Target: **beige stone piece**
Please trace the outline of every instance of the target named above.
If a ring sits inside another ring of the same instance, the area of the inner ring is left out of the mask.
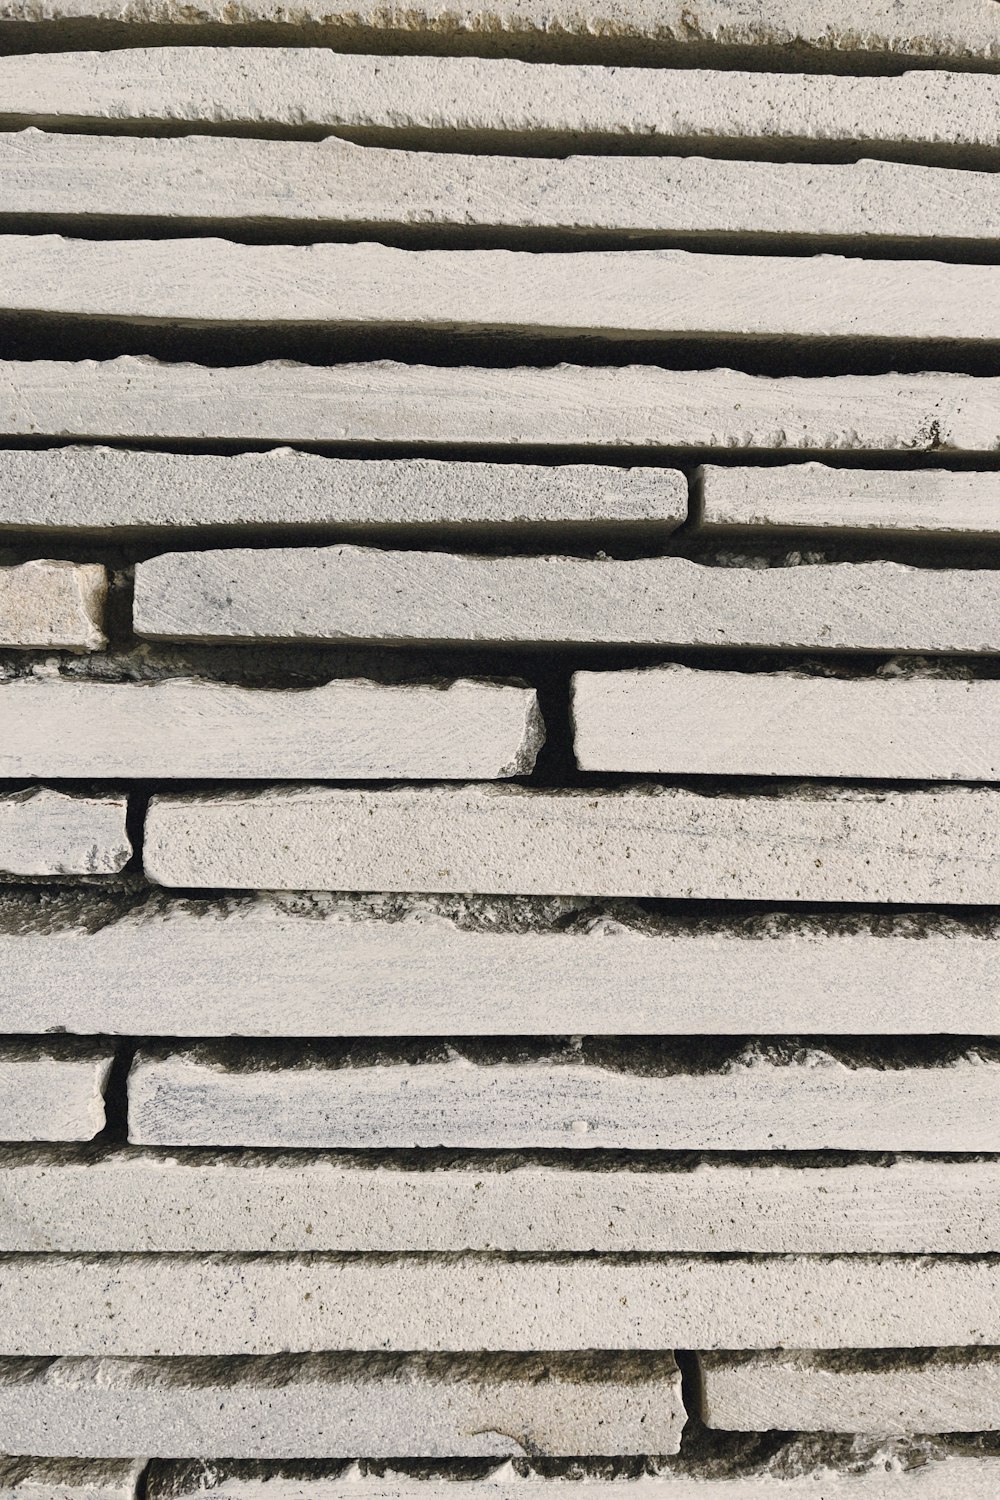
[[[685,1419],[678,1367],[669,1353],[636,1357],[604,1352],[598,1357],[481,1357],[473,1360],[422,1355],[214,1360],[49,1359],[4,1361],[0,1366],[0,1447],[11,1453],[124,1457],[141,1451],[171,1458],[223,1455],[230,1458],[487,1457],[543,1455],[675,1453]]]
[[[73,445],[50,449],[0,449],[0,529],[52,531],[116,531],[227,527],[254,529],[335,527],[345,529],[439,528],[456,531],[547,528],[654,527],[665,536],[687,517],[687,480],[679,470],[647,467],[625,468],[601,464],[535,465],[443,461],[429,458],[387,459],[338,459],[286,449],[229,456],[116,449]]]
[[[248,245],[213,238],[140,240],[71,239],[56,235],[0,235],[0,312],[207,326],[321,326],[332,330],[497,331],[529,337],[798,339],[988,344],[1000,340],[1000,268],[990,265],[817,256],[708,255],[681,250],[588,251],[559,253],[488,250],[406,250],[379,244]]]
[[[999,1060],[972,1053],[927,1067],[843,1058],[813,1047],[775,1054],[752,1045],[727,1061],[697,1073],[682,1058],[673,1064],[633,1054],[610,1064],[571,1056],[483,1062],[458,1053],[436,1061],[370,1061],[327,1064],[320,1060],[235,1061],[211,1049],[163,1056],[140,1052],[129,1074],[129,1139],[136,1144],[170,1146],[234,1146],[357,1149],[435,1147],[508,1150],[530,1148],[727,1151],[818,1150],[1000,1152]]]
[[[245,367],[210,367],[127,356],[109,361],[0,361],[0,435],[110,440],[405,444],[409,449],[447,446],[603,449],[655,447],[928,452],[945,450],[990,453],[1000,450],[1000,378],[941,373],[816,377],[765,377],[732,370],[669,370],[654,366],[517,368],[411,366],[389,361],[313,367],[279,360]]]
[[[1000,779],[1000,682],[948,680],[917,677],[876,677],[850,680],[785,672],[759,673],[702,670],[672,665],[650,669],[575,673],[571,690],[576,762],[584,770],[676,774],[831,777],[897,780],[994,781]]]
[[[118,1148],[99,1158],[62,1151],[44,1158],[0,1151],[0,1252],[203,1252],[403,1251],[865,1253],[869,1252],[984,1254],[1000,1247],[1000,1163],[990,1160],[895,1159],[887,1165],[800,1166],[776,1158],[752,1164],[711,1161],[690,1168],[524,1164],[511,1168],[476,1162],[421,1170],[327,1154],[231,1152],[223,1160],[201,1153]]]
[[[151,131],[185,125],[207,130],[223,127],[261,132],[332,132],[365,142],[506,146],[550,152],[576,150],[741,152],[749,156],[823,150],[892,155],[996,152],[1000,147],[1000,84],[995,76],[924,69],[896,77],[727,71],[723,81],[715,70],[565,66],[468,57],[358,55],[321,48],[257,48],[183,46],[19,55],[0,58],[0,124],[7,131],[31,124],[69,128]]]
[[[56,677],[29,677],[0,682],[0,777],[164,778],[209,777],[258,780],[309,776],[357,780],[393,777],[416,779],[487,779],[529,774],[545,734],[533,689],[462,679],[438,686],[390,686],[346,678],[308,689],[252,689],[233,684],[179,678],[143,683],[104,683]]]
[[[379,234],[417,230],[564,234],[570,243],[615,233],[637,243],[654,236],[775,236],[796,241],[857,240],[867,249],[881,242],[917,249],[940,242],[994,242],[1000,232],[1000,181],[996,173],[873,161],[831,165],[620,156],[553,159],[413,152],[358,146],[332,137],[319,143],[184,136],[169,138],[51,134],[32,130],[0,136],[0,216],[13,222],[22,216],[59,218],[77,228],[115,220],[244,233],[248,225],[287,231],[336,227]]]
[[[105,1127],[104,1093],[114,1056],[106,1046],[97,1051],[46,1049],[44,1043],[39,1047],[5,1045],[0,1051],[0,1140],[32,1142],[89,1141]]]
[[[464,787],[366,789],[311,787],[154,796],[146,818],[144,865],[148,879],[163,886],[223,889],[467,892],[745,900],[993,905],[1000,900],[1000,873],[993,852],[1000,835],[1000,793],[992,789],[942,788],[931,791],[871,791],[821,786],[771,795],[728,792],[717,796],[671,787],[560,791],[470,784]]]
[[[106,570],[100,565],[47,560],[32,560],[22,564],[0,566],[0,647],[7,649],[61,648],[79,652],[99,651],[107,644],[102,628],[108,582]]]
[[[125,828],[127,797],[123,794],[68,794],[46,787],[37,786],[0,794],[0,874],[26,876],[90,875],[113,875],[123,868],[133,852]]]
[[[111,1462],[80,1459],[28,1459],[0,1458],[0,1497],[4,1500],[133,1500],[137,1493],[138,1482],[145,1466],[141,1460]]]
[[[145,639],[204,641],[546,644],[692,645],[877,651],[996,653],[1000,650],[1000,572],[990,569],[936,569],[879,561],[762,568],[715,566],[668,555],[629,560],[557,556],[490,556],[367,548],[347,544],[316,548],[248,548],[164,553],[136,567],[133,627]]]
[[[748,468],[705,465],[699,472],[700,505],[694,519],[700,531],[776,530],[780,531],[894,533],[938,539],[947,537],[994,538],[1000,535],[1000,474],[993,472],[957,472],[929,469],[887,471],[831,468],[817,463]]]
[[[910,1354],[894,1349],[870,1358],[791,1351],[745,1354],[707,1353],[698,1358],[703,1386],[702,1417],[710,1427],[750,1431],[769,1429],[897,1434],[994,1431],[1000,1429],[1000,1361],[996,1349],[927,1349]]]

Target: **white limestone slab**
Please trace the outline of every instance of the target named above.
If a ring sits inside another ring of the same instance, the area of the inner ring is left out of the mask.
[[[412,229],[559,232],[572,242],[615,231],[633,238],[692,235],[864,240],[863,248],[886,242],[916,250],[942,242],[994,242],[1000,222],[1000,186],[996,173],[874,161],[829,165],[622,156],[551,159],[411,152],[356,145],[331,137],[319,143],[186,136],[165,138],[47,134],[33,129],[0,135],[0,214],[6,219],[57,217],[77,229],[118,219],[134,226],[169,221],[174,228],[244,232],[247,225],[283,230],[340,227],[374,234]],[[976,79],[991,86],[1000,113],[998,79]],[[443,59],[387,59],[389,64]]]
[[[309,689],[252,689],[233,684],[179,678],[143,683],[105,683],[56,677],[29,677],[0,682],[0,777],[166,778],[229,777],[239,780],[310,776],[349,779],[409,778],[486,779],[530,773],[544,733],[534,689],[461,679],[441,686],[389,686],[347,678]]]
[[[585,1055],[484,1062],[454,1053],[438,1061],[296,1062],[250,1055],[241,1063],[209,1049],[161,1055],[140,1052],[129,1074],[129,1140],[144,1145],[386,1148],[439,1146],[504,1150],[533,1147],[749,1151],[838,1149],[864,1151],[1000,1151],[999,1061],[971,1053],[934,1066],[888,1065],[801,1047],[788,1055],[751,1048],[697,1073],[684,1061],[629,1053],[608,1065]]]
[[[331,642],[545,644],[636,644],[783,647],[847,650],[994,653],[1000,650],[1000,572],[988,569],[938,569],[878,561],[763,568],[711,566],[675,556],[628,560],[548,556],[478,556],[336,545],[322,548],[225,549],[167,553],[137,564],[133,621],[137,635],[152,639],[263,642],[300,641]]]
[[[147,878],[169,888],[465,892],[783,901],[993,904],[1000,900],[1000,873],[993,852],[1000,834],[1000,793],[992,789],[960,788],[883,792],[824,786],[769,795],[727,793],[716,796],[661,786],[611,791],[559,791],[471,784],[371,790],[306,786],[154,796],[147,812],[143,856]]]
[[[669,1353],[636,1358],[606,1353],[599,1357],[443,1359],[417,1355],[389,1360],[383,1356],[213,1360],[50,1359],[5,1361],[0,1368],[0,1447],[12,1453],[125,1457],[138,1451],[170,1457],[288,1458],[385,1457],[501,1457],[526,1453],[543,1455],[675,1453],[685,1419],[678,1369]]]
[[[111,875],[121,870],[132,854],[125,823],[128,796],[121,794],[67,794],[47,787],[36,786],[0,794],[0,873],[27,876],[85,875]]]
[[[138,1482],[145,1466],[142,1461],[92,1461],[84,1459],[46,1459],[2,1458],[0,1462],[0,1495],[5,1500],[133,1500],[137,1493]]]
[[[698,1357],[703,1391],[702,1417],[710,1427],[752,1431],[769,1429],[896,1434],[995,1431],[999,1425],[1000,1361],[995,1350],[972,1349],[927,1349],[911,1354],[893,1349],[873,1358],[812,1354],[798,1351],[745,1354],[706,1354]]]
[[[105,1127],[104,1095],[114,1055],[106,1045],[98,1050],[68,1050],[46,1048],[44,1043],[39,1047],[5,1045],[0,1052],[0,1141],[89,1141]]]
[[[0,891],[0,1034],[64,1031],[79,1034],[279,1037],[633,1034],[988,1035],[1000,1033],[1000,944],[996,927],[881,916],[868,920],[771,917],[757,924],[660,921],[618,907],[548,903],[538,910],[518,901],[254,895],[192,902],[162,894],[122,903],[92,890],[60,899]]]
[[[700,504],[695,519],[699,531],[766,530],[896,533],[937,539],[951,536],[992,538],[1000,534],[1000,474],[993,472],[954,472],[930,469],[888,471],[829,468],[817,463],[760,468],[705,466],[699,471]]]
[[[687,518],[687,480],[679,470],[578,464],[552,466],[441,461],[433,459],[337,459],[287,449],[225,456],[72,446],[49,449],[0,449],[0,529],[124,531],[206,527],[275,528],[444,528],[452,530],[654,526],[665,535]]]
[[[251,132],[333,132],[366,142],[507,146],[561,153],[596,146],[624,151],[739,151],[751,156],[827,148],[891,155],[1000,150],[1000,85],[994,75],[937,70],[873,77],[727,71],[723,84],[714,70],[542,65],[504,58],[361,55],[322,48],[257,48],[184,46],[19,55],[0,58],[0,126],[9,131],[31,123],[68,129],[148,130],[184,124],[208,130],[224,124]]]
[[[422,1170],[316,1153],[177,1153],[126,1147],[94,1159],[93,1154],[0,1152],[0,1252],[58,1252],[535,1251],[983,1254],[1000,1250],[1000,1162],[989,1160],[896,1159],[887,1165],[801,1166],[776,1158],[749,1164],[713,1161],[681,1169],[624,1163],[612,1170],[586,1165],[460,1163]]]
[[[575,673],[571,688],[576,763],[585,770],[681,774],[834,777],[898,780],[1000,780],[1000,682],[881,677],[849,680],[792,673],[722,672],[671,665],[650,669]]]
[[[60,648],[80,652],[100,650],[107,644],[102,627],[108,580],[106,570],[100,565],[47,560],[32,560],[22,564],[0,566],[0,647],[8,649]]]
[[[248,245],[210,238],[141,240],[71,239],[56,235],[0,235],[0,313],[23,313],[173,324],[315,326],[333,329],[494,330],[532,337],[585,335],[602,338],[888,339],[904,343],[959,341],[983,345],[1000,340],[1000,268],[990,265],[852,258],[702,254],[679,250],[586,251],[561,253],[481,250],[405,250],[379,244]]]
[[[938,373],[819,377],[764,377],[731,370],[672,371],[653,366],[518,368],[412,366],[386,361],[314,367],[281,360],[243,367],[209,367],[127,356],[109,361],[0,361],[0,434],[124,441],[140,439],[398,444],[431,448],[443,445],[603,449],[657,447],[798,450],[994,452],[1000,449],[1000,378]]]

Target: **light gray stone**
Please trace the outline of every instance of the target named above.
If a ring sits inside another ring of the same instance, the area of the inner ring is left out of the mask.
[[[129,1140],[145,1145],[387,1148],[439,1146],[480,1149],[543,1148],[738,1151],[804,1150],[917,1151],[1000,1151],[999,1059],[971,1053],[926,1066],[843,1057],[804,1046],[782,1052],[750,1046],[721,1063],[708,1060],[703,1071],[693,1071],[690,1061],[627,1051],[609,1062],[582,1053],[485,1061],[458,1053],[434,1061],[352,1060],[330,1064],[308,1057],[262,1058],[255,1052],[240,1062],[210,1049],[162,1056],[140,1052],[129,1074]]]
[[[127,797],[123,794],[68,794],[46,787],[37,786],[0,794],[0,874],[27,876],[84,875],[110,875],[122,870],[133,852],[126,831]]]
[[[911,1354],[892,1350],[874,1358],[834,1356],[791,1351],[754,1354],[705,1354],[698,1359],[703,1387],[702,1416],[710,1427],[750,1431],[770,1429],[897,1434],[994,1431],[1000,1428],[1000,1360],[995,1349],[927,1349]]]
[[[105,1127],[104,1095],[114,1055],[106,1045],[99,1050],[43,1044],[39,1047],[6,1045],[0,1048],[0,1141],[89,1141]]]
[[[951,472],[946,470],[920,469],[888,471],[830,468],[816,463],[761,468],[706,466],[699,471],[701,504],[695,518],[699,531],[775,530],[779,531],[893,533],[938,539],[950,536],[996,538],[1000,533],[1000,474],[993,472]]]
[[[676,1453],[685,1419],[678,1368],[670,1354],[635,1356],[603,1353],[599,1357],[545,1358],[503,1356],[471,1360],[421,1356],[310,1357],[224,1361],[91,1359],[10,1360],[0,1365],[0,1447],[12,1453],[125,1457],[138,1451],[168,1457],[295,1458],[375,1457],[499,1457],[514,1455]]]
[[[932,791],[869,791],[825,786],[778,793],[708,795],[672,786],[605,791],[561,791],[471,784],[371,790],[306,786],[154,796],[147,813],[143,857],[147,878],[164,886],[221,889],[467,892],[782,901],[994,904],[1000,900],[1000,872],[993,852],[1000,837],[1000,791],[945,787]]]
[[[111,1462],[74,1459],[28,1459],[0,1458],[0,1497],[4,1500],[135,1500],[140,1475],[146,1465],[140,1460]]]
[[[45,560],[33,560],[19,565],[0,566],[0,647],[18,649],[61,648],[79,652],[101,650],[107,643],[102,627],[108,583],[106,570],[101,565]]]
[[[388,529],[403,527],[455,530],[652,526],[665,535],[687,518],[687,480],[678,470],[577,464],[550,466],[439,461],[432,459],[336,459],[286,449],[229,456],[119,450],[103,447],[66,446],[53,449],[0,449],[0,529],[52,531],[140,531],[190,527]]]
[[[762,377],[731,370],[674,371],[653,366],[517,368],[411,366],[390,362],[313,366],[277,361],[243,367],[210,367],[127,356],[109,361],[0,361],[0,435],[117,440],[188,440],[402,444],[412,447],[469,446],[611,448],[713,447],[770,450],[930,451],[989,452],[1000,450],[1000,378],[934,373],[820,377]]]
[[[326,1154],[232,1152],[221,1158],[201,1153],[120,1148],[105,1154],[0,1152],[0,1251],[59,1252],[535,1251],[987,1254],[1000,1244],[1000,1163],[990,1160],[895,1159],[888,1165],[801,1166],[776,1157],[750,1164],[713,1160],[688,1168],[619,1165],[616,1169],[567,1164],[461,1162],[421,1169]]]
[[[575,157],[559,159],[419,153],[350,144],[332,137],[319,143],[183,136],[162,139],[27,132],[0,135],[0,214],[13,225],[20,216],[60,218],[78,229],[119,219],[133,225],[169,221],[174,229],[213,229],[239,234],[249,225],[280,230],[338,227],[378,234],[411,230],[539,233],[566,235],[570,242],[617,233],[636,243],[653,236],[774,236],[807,242],[834,238],[929,249],[937,242],[994,243],[1000,221],[1000,181],[995,173],[870,161],[826,166],[686,158]],[[1000,79],[975,79],[992,87],[1000,114]],[[386,59],[388,64],[442,59]]]
[[[851,680],[791,673],[725,672],[670,666],[649,669],[576,673],[572,688],[575,756],[584,770],[682,774],[835,777],[904,780],[997,781],[1000,777],[1000,681],[945,680],[921,677],[875,677]]]
[[[209,238],[140,240],[71,239],[56,235],[0,235],[0,312],[207,326],[321,326],[332,330],[497,331],[529,337],[797,339],[988,344],[1000,340],[1000,267],[924,260],[892,261],[833,256],[708,255],[681,250],[588,251],[560,253],[484,250],[406,250],[379,244],[255,245]]]
[[[166,778],[211,777],[255,780],[279,777],[455,779],[489,779],[530,773],[544,734],[534,690],[466,679],[439,686],[391,686],[343,678],[312,689],[256,690],[226,683],[179,679],[142,683],[102,683],[56,677],[29,677],[0,682],[0,777]]]

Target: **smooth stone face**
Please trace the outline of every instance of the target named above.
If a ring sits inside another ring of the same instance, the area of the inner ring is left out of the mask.
[[[100,650],[107,644],[102,628],[108,582],[106,570],[101,565],[42,560],[34,560],[20,565],[0,566],[0,647],[7,649],[60,648],[80,652]]]
[[[132,849],[126,830],[127,797],[123,794],[92,795],[63,793],[48,787],[36,786],[0,795],[0,874],[29,876],[108,875],[119,872],[131,857]]]
[[[44,1041],[36,1046],[6,1044],[0,1051],[0,1139],[7,1141],[89,1141],[104,1128],[106,1121],[104,1096],[114,1056],[109,1047],[64,1049],[47,1047]]]

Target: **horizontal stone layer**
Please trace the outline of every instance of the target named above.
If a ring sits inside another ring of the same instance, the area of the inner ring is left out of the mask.
[[[972,1053],[925,1067],[880,1056],[842,1058],[812,1047],[776,1052],[751,1046],[722,1061],[704,1060],[705,1071],[694,1071],[686,1055],[625,1049],[608,1060],[600,1050],[489,1061],[452,1052],[442,1060],[369,1060],[369,1055],[329,1059],[255,1049],[242,1062],[210,1048],[167,1055],[140,1052],[129,1075],[129,1139],[146,1145],[386,1148],[437,1146],[500,1150],[538,1147],[730,1151],[810,1150],[1000,1152],[999,1059]]]
[[[439,461],[432,459],[335,459],[289,450],[223,456],[70,446],[48,449],[0,449],[0,529],[51,531],[142,531],[175,528],[440,528],[452,530],[654,526],[664,535],[687,518],[687,481],[679,470],[578,464],[553,466]]]
[[[254,49],[189,46],[24,55],[0,58],[0,123],[6,131],[31,123],[66,128],[137,130],[192,125],[206,131],[224,125],[254,132],[313,130],[390,143],[516,145],[521,149],[564,152],[596,146],[624,151],[743,151],[748,155],[845,150],[889,155],[993,152],[1000,149],[1000,87],[995,76],[934,71],[879,78],[728,71],[722,81],[714,71],[687,68],[670,71],[528,64],[512,60],[418,56],[362,56],[325,49]]]
[[[80,652],[99,650],[107,644],[102,625],[108,582],[106,570],[101,565],[45,560],[34,560],[18,565],[0,566],[0,649],[34,649],[57,648]]]
[[[936,923],[917,918],[799,919],[783,915],[731,925],[658,919],[613,905],[401,898],[240,897],[192,902],[160,894],[132,903],[91,890],[79,895],[0,891],[0,1034],[37,1033],[274,1037],[637,1034],[1000,1034],[1000,947],[995,926]]]
[[[187,136],[163,139],[28,132],[0,134],[0,216],[14,224],[22,217],[60,219],[82,228],[111,220],[245,232],[247,227],[320,232],[332,226],[377,234],[414,229],[563,234],[572,242],[597,235],[782,237],[807,241],[844,239],[918,247],[939,242],[994,242],[1000,213],[1000,186],[995,173],[872,161],[826,166],[688,158],[578,157],[551,159],[418,153],[362,147],[332,138],[314,143]],[[288,265],[302,264],[301,254],[285,251]],[[387,62],[439,61],[389,58]]]
[[[530,337],[662,338],[835,339],[986,344],[1000,339],[1000,268],[990,265],[794,256],[706,255],[680,250],[587,251],[560,253],[482,250],[405,250],[378,244],[248,245],[213,239],[91,240],[48,235],[0,235],[0,312],[207,326],[321,326],[336,330],[498,331]]]
[[[48,1046],[43,1043],[40,1047],[5,1045],[0,1051],[0,1140],[31,1142],[89,1141],[105,1127],[104,1095],[113,1059],[112,1049]]]
[[[30,1459],[0,1458],[0,1495],[5,1500],[134,1500],[138,1490],[138,1483],[145,1466],[141,1460],[115,1462],[74,1459]]]
[[[134,630],[145,638],[213,641],[546,644],[632,644],[782,647],[838,650],[1000,653],[1000,571],[918,568],[883,561],[762,568],[711,566],[675,556],[620,560],[572,557],[478,556],[336,545],[322,548],[272,548],[265,553],[248,548],[162,554],[136,567]]]
[[[123,1458],[139,1452],[174,1458],[222,1455],[233,1458],[448,1457],[615,1455],[676,1452],[685,1418],[677,1367],[669,1354],[634,1356],[602,1353],[599,1357],[482,1357],[472,1360],[413,1355],[391,1359],[380,1355],[235,1360],[13,1359],[0,1364],[0,1448],[14,1454]]]
[[[995,781],[1000,778],[1000,682],[888,677],[849,680],[791,673],[721,672],[673,666],[641,670],[575,673],[572,690],[575,757],[584,770],[679,774],[832,777],[908,780]]]
[[[911,1353],[888,1350],[874,1357],[813,1354],[793,1351],[752,1354],[704,1354],[699,1360],[702,1389],[702,1416],[710,1427],[750,1431],[772,1429],[895,1434],[996,1431],[1000,1426],[998,1399],[1000,1392],[1000,1359],[996,1350],[924,1350]]]
[[[147,811],[143,855],[147,878],[166,887],[225,889],[466,892],[782,901],[992,904],[1000,901],[1000,872],[992,853],[1000,833],[1000,793],[993,789],[943,788],[932,791],[864,791],[826,786],[768,795],[729,793],[715,796],[667,786],[595,792],[469,785],[369,790],[304,786],[155,796]]]
[[[898,1158],[887,1165],[801,1166],[773,1158],[766,1163],[702,1162],[694,1168],[620,1164],[615,1168],[475,1160],[424,1169],[316,1154],[157,1152],[130,1148],[95,1157],[92,1151],[48,1153],[44,1158],[33,1152],[0,1151],[0,1251],[198,1252],[395,1251],[648,1251],[786,1253],[985,1253],[1000,1250],[1000,1162]]]
[[[993,472],[955,472],[927,469],[896,471],[834,469],[814,463],[763,468],[704,466],[699,473],[700,501],[695,520],[699,531],[755,530],[887,533],[943,538],[948,536],[993,538],[1000,534],[1000,474]]]
[[[350,779],[408,778],[485,779],[530,773],[544,735],[534,690],[466,679],[439,686],[387,686],[348,678],[310,689],[254,690],[231,684],[184,679],[118,684],[36,676],[0,682],[0,777],[160,778],[211,777],[246,779],[315,777]]]
[[[37,786],[0,794],[0,873],[21,876],[108,875],[120,872],[132,854],[131,845],[126,830],[127,797],[122,794],[68,794],[46,787]],[[4,728],[0,721],[0,739]]]
[[[763,377],[730,370],[673,371],[652,366],[611,367],[493,368],[413,366],[390,362],[319,367],[278,361],[236,368],[163,363],[144,357],[127,356],[106,362],[0,361],[0,434],[71,439],[401,444],[424,449],[444,446],[602,449],[651,447],[801,450],[996,452],[1000,447],[1000,379],[933,373],[821,377]]]

